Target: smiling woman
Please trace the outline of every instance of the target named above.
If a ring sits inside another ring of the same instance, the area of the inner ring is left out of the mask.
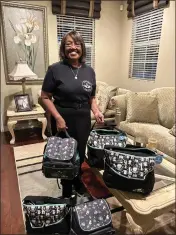
[[[84,41],[82,37],[79,33],[75,31],[71,31],[70,33],[66,34],[63,38],[61,42],[60,51],[60,56],[61,60],[69,60],[69,59],[73,62],[85,63],[86,54],[86,50]]]
[[[77,140],[78,144],[78,150],[81,164],[83,163],[85,156],[86,143],[90,132],[91,124],[91,120],[90,111],[92,110],[95,116],[96,120],[100,123],[104,121],[103,114],[100,112],[95,100],[96,81],[95,77],[95,73],[93,69],[85,63],[86,53],[85,44],[81,34],[73,30],[65,35],[62,39],[60,47],[60,57],[61,61],[54,64],[49,67],[43,82],[42,93],[42,99],[52,116],[51,122],[52,134],[55,135],[59,129],[63,131],[67,130],[70,136]],[[81,169],[80,170],[80,174],[71,181],[63,180],[61,182],[63,186],[63,197],[70,197],[72,193],[72,185],[74,185],[76,191],[80,193],[84,191],[83,185],[80,179]],[[54,99],[54,104],[51,100],[52,96]]]

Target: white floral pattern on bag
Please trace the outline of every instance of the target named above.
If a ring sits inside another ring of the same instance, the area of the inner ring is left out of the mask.
[[[50,137],[48,140],[47,146],[45,152],[45,156],[47,156],[49,158],[60,160],[70,160],[73,156],[75,152],[76,146],[77,148],[77,144],[75,140],[76,139],[70,138],[66,138],[54,137]]]
[[[151,156],[145,157],[132,155],[118,152],[113,151],[109,150],[105,150],[105,152],[106,164],[110,166],[109,167],[119,175],[129,179],[144,180],[149,172],[150,172],[154,169],[155,163],[155,158],[157,157]]]
[[[40,228],[46,226],[44,227],[50,226],[56,224],[60,222],[60,220],[64,218],[68,212],[68,207],[67,209],[66,204],[62,204],[56,205],[58,204],[48,205],[50,204],[42,205],[25,205],[24,203],[23,208],[23,210],[25,214],[29,219],[32,228]]]
[[[118,133],[114,131],[114,134],[111,135],[107,133],[107,135],[102,135],[97,133],[97,130],[92,130],[94,131],[91,131],[88,141],[88,144],[89,146],[101,149],[103,149],[105,145],[110,145],[115,146],[124,147],[126,146],[126,142],[127,138],[126,136],[122,135],[121,136],[117,134]]]
[[[107,203],[104,199],[98,199],[91,202],[87,202],[83,204],[81,204],[75,207],[75,209],[79,223],[80,226],[83,231],[90,231],[107,226],[108,225],[112,222],[110,209]]]

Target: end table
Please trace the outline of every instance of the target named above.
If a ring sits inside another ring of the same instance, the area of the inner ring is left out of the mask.
[[[15,125],[18,121],[27,120],[37,119],[40,122],[42,122],[42,137],[45,141],[47,138],[48,137],[44,134],[46,129],[47,124],[47,120],[44,114],[45,114],[45,112],[43,108],[38,104],[37,103],[33,109],[33,110],[25,112],[17,112],[14,110],[8,109],[7,112],[7,119],[8,117],[7,125],[10,132],[12,136],[12,138],[10,142],[10,144],[14,144],[15,143],[15,139],[14,128]]]

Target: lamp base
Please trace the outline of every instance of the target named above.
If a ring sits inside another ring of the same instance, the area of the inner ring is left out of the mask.
[[[22,81],[22,89],[24,95],[26,90],[25,87],[26,78],[23,78]]]

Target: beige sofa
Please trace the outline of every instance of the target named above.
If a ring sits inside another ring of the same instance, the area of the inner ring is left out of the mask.
[[[143,142],[147,143],[148,138],[152,137],[157,139],[157,148],[169,156],[167,158],[170,162],[175,163],[175,136],[170,133],[170,129],[174,126],[175,122],[175,87],[164,87],[162,88],[158,88],[153,90],[149,92],[138,92],[145,95],[149,94],[156,97],[157,101],[157,109],[159,122],[158,124],[154,123],[128,122],[126,119],[128,111],[127,108],[128,103],[128,99],[130,92],[129,90],[123,90],[123,94],[118,95],[111,98],[109,105],[111,109],[119,108],[121,112],[120,128],[124,131],[129,135],[135,138],[142,138]]]

